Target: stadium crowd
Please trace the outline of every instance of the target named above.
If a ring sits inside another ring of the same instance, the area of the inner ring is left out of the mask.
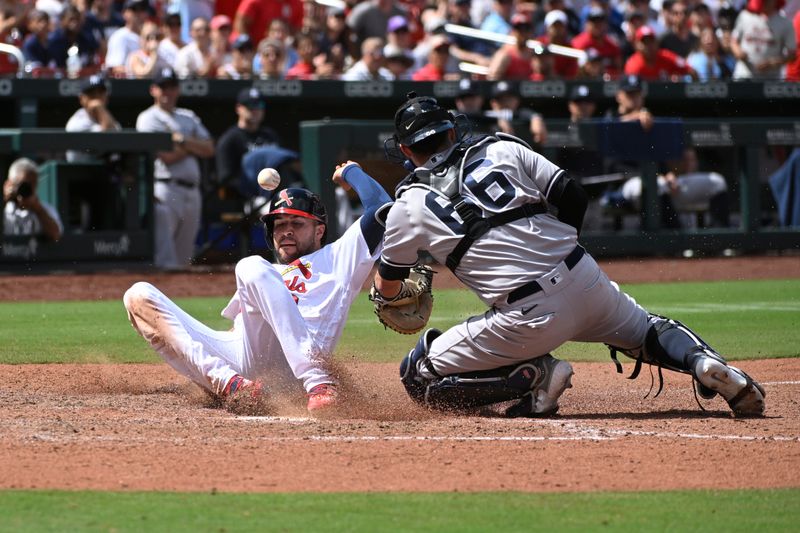
[[[635,74],[646,80],[783,79],[800,81],[800,62],[796,54],[800,23],[800,0],[539,0],[309,0],[4,0],[0,12],[0,42],[19,47],[25,59],[24,70],[32,77],[84,76],[101,71],[118,78],[152,78],[162,67],[173,67],[180,77],[239,79],[446,80],[468,77],[493,80],[614,79],[623,74]],[[13,54],[0,54],[0,75],[15,75],[19,67]]]

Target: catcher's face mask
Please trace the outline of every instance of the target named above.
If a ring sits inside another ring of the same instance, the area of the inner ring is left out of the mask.
[[[306,189],[300,188],[288,188],[280,191],[271,201],[268,213],[262,216],[261,220],[264,224],[266,241],[269,248],[273,250],[273,236],[275,216],[282,214],[299,216],[315,220],[325,225],[325,232],[322,238],[322,244],[325,244],[327,236],[327,216],[325,208],[319,196]]]

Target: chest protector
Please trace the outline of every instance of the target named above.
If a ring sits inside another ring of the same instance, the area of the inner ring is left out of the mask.
[[[464,163],[472,150],[501,140],[516,142],[531,150],[529,145],[517,137],[502,133],[491,135],[471,137],[456,144],[443,160],[430,169],[419,168],[404,178],[396,188],[396,197],[399,198],[406,189],[414,185],[423,185],[445,196],[463,221],[464,233],[463,237],[446,259],[446,266],[454,272],[462,258],[474,242],[480,238],[492,228],[520,219],[549,212],[543,203],[530,203],[498,213],[488,217],[483,216],[482,210],[462,196]]]

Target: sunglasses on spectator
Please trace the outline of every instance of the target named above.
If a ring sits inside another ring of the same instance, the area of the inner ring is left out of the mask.
[[[147,40],[161,40],[163,37],[163,35],[161,34],[148,34],[146,37]]]

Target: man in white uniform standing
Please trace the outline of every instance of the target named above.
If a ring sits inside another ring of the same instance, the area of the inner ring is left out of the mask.
[[[440,409],[463,408],[519,400],[505,411],[508,416],[543,416],[557,412],[559,396],[571,385],[572,366],[548,353],[568,341],[603,342],[611,348],[637,360],[635,375],[642,362],[693,376],[698,394],[707,399],[720,393],[737,415],[763,415],[765,391],[745,373],[727,364],[723,358],[680,322],[648,313],[605,275],[591,256],[577,242],[588,200],[581,187],[562,170],[516,138],[504,135],[461,138],[453,116],[432,99],[411,93],[395,115],[394,145],[386,153],[406,159],[406,167],[415,169],[396,189],[396,199],[387,216],[384,247],[374,289],[387,301],[402,295],[404,281],[422,249],[446,266],[490,308],[443,332],[429,328],[401,363],[400,376],[409,395],[418,402]]]
[[[172,68],[165,68],[157,73],[150,87],[150,93],[155,103],[137,116],[136,129],[143,132],[166,132],[171,134],[174,148],[167,152],[158,152],[154,167],[154,182],[155,210],[154,223],[155,253],[154,262],[157,267],[165,269],[179,269],[189,265],[194,251],[194,244],[201,221],[202,199],[200,191],[201,172],[198,158],[211,158],[214,154],[214,144],[209,133],[196,114],[191,110],[177,107],[180,90],[178,78]]]
[[[260,411],[269,400],[270,391],[285,393],[296,389],[299,380],[308,396],[307,410],[317,411],[336,404],[336,379],[329,371],[328,362],[342,333],[350,306],[368,277],[380,252],[384,229],[379,213],[391,204],[389,195],[354,162],[338,166],[332,180],[346,188],[355,188],[366,212],[333,243],[325,245],[327,234],[327,215],[319,196],[301,188],[286,188],[273,197],[267,214],[263,216],[268,244],[272,242],[278,262],[273,265],[258,255],[240,260],[235,269],[237,291],[221,314],[234,322],[232,331],[213,331],[185,313],[150,283],[138,282],[125,293],[124,302],[133,326],[171,366],[236,411]]]

